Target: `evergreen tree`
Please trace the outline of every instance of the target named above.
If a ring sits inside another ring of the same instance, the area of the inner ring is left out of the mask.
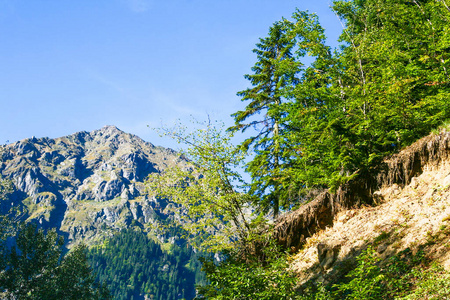
[[[285,98],[286,90],[296,84],[299,65],[293,58],[293,52],[295,45],[295,36],[291,34],[293,25],[289,20],[284,19],[275,23],[270,27],[268,37],[261,39],[254,51],[257,56],[257,61],[252,70],[254,74],[244,76],[250,81],[253,87],[237,93],[242,97],[242,101],[250,101],[244,110],[234,113],[235,125],[228,129],[234,132],[239,131],[245,132],[248,128],[254,128],[257,134],[243,141],[242,146],[245,150],[254,149],[254,156],[247,166],[247,171],[251,174],[252,178],[250,193],[259,196],[262,200],[265,207],[273,208],[275,216],[278,212],[281,204],[280,197],[280,179],[283,169],[286,143],[283,133],[285,126],[282,122],[284,112],[281,109],[281,105]],[[262,118],[255,117],[259,114],[263,114]]]
[[[442,45],[449,39],[449,20],[450,14],[441,1],[406,1],[367,0],[365,1],[335,1],[333,8],[345,25],[341,39],[345,44],[339,58],[342,70],[343,96],[341,103],[336,108],[344,113],[335,116],[333,126],[336,138],[345,141],[334,161],[341,161],[341,167],[334,172],[335,187],[346,180],[345,176],[352,174],[365,175],[379,164],[383,157],[411,143],[439,125],[444,120],[450,116],[450,104],[448,100],[450,83],[447,71],[449,64],[448,60],[450,47]]]

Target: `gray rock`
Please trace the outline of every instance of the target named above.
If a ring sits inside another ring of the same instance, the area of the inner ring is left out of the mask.
[[[100,234],[110,234],[114,231],[127,226],[134,219],[142,223],[156,224],[158,219],[165,217],[164,209],[167,203],[156,198],[146,198],[144,181],[151,172],[159,172],[170,166],[177,164],[181,167],[187,167],[187,163],[176,151],[154,146],[133,135],[122,132],[116,126],[107,126],[92,132],[81,132],[55,139],[45,138],[36,138],[25,140],[3,147],[0,157],[0,175],[13,180],[17,192],[15,201],[9,201],[6,210],[12,205],[23,208],[23,219],[34,218],[36,222],[49,227],[55,227],[68,235],[68,243],[78,239],[95,238]],[[28,198],[33,201],[22,201]]]
[[[318,255],[319,263],[323,270],[327,270],[330,269],[335,262],[337,258],[340,249],[340,245],[328,245],[323,243],[319,243],[317,246]]]

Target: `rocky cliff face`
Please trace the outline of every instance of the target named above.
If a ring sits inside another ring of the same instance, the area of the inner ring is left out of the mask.
[[[107,126],[92,132],[80,132],[64,137],[54,139],[46,138],[36,138],[26,139],[0,148],[0,172],[2,176],[12,180],[16,190],[11,198],[0,206],[2,213],[7,213],[13,206],[20,211],[24,220],[37,222],[46,228],[55,227],[66,236],[68,243],[82,239],[94,239],[126,226],[133,222],[145,227],[155,225],[158,218],[164,218],[163,209],[166,204],[146,195],[144,182],[149,173],[160,172],[169,166],[177,165],[186,166],[186,160],[178,153],[172,150],[154,146],[133,135],[125,133],[114,126]]]

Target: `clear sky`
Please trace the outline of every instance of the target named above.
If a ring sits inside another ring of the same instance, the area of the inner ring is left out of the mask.
[[[266,37],[270,25],[284,17],[289,18],[296,8],[317,13],[329,39],[329,44],[334,45],[342,26],[329,8],[330,1],[326,0],[87,0],[0,0],[0,144],[9,143],[33,136],[54,138],[80,131],[91,131],[107,125],[114,125],[127,132],[135,134],[154,144],[173,147],[170,141],[162,139],[146,125],[157,128],[162,123],[170,125],[177,119],[189,120],[191,115],[199,119],[205,119],[207,115],[232,125],[230,114],[246,106],[235,93],[250,86],[243,75],[248,73],[257,59],[252,50],[260,37]]]

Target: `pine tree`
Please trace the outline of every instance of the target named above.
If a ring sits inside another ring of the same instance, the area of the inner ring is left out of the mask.
[[[287,89],[296,83],[299,65],[293,58],[293,52],[295,45],[295,37],[292,33],[293,23],[285,19],[275,23],[270,27],[268,37],[261,39],[253,51],[257,56],[257,62],[251,70],[255,73],[245,76],[251,83],[253,87],[237,93],[242,97],[242,101],[250,101],[245,109],[232,114],[236,124],[228,129],[233,132],[240,131],[244,132],[250,128],[256,129],[256,134],[243,142],[242,147],[246,150],[253,149],[255,154],[254,158],[247,166],[247,171],[252,175],[252,181],[250,192],[263,199],[263,206],[273,208],[274,214],[278,213],[280,205],[280,177],[283,169],[285,145],[283,131],[285,126],[282,122],[284,112],[281,109],[281,104],[286,100],[285,96]],[[260,114],[264,114],[262,118],[255,117]]]

